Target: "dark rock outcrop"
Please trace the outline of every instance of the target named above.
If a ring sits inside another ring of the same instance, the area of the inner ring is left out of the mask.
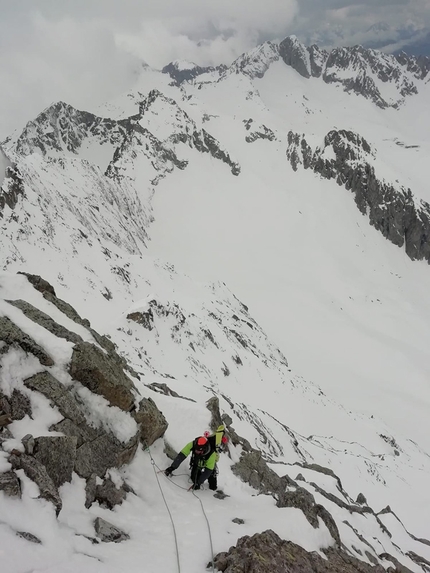
[[[71,376],[96,394],[102,395],[111,405],[116,406],[125,411],[129,411],[133,408],[136,394],[134,386],[132,382],[112,356],[104,353],[93,344],[87,342],[83,342],[76,345],[74,348],[69,370]]]
[[[370,160],[373,153],[367,141],[356,133],[345,130],[333,130],[326,135],[322,148],[312,150],[304,136],[289,131],[287,157],[295,171],[301,165],[306,169],[310,169],[326,179],[334,179],[337,183],[353,193],[356,204],[360,211],[369,218],[369,222],[389,240],[399,247],[404,247],[407,255],[413,260],[425,260],[430,262],[430,204],[424,201],[415,201],[410,189],[397,188],[379,179]],[[329,158],[324,154],[328,148],[335,156]]]
[[[22,177],[16,165],[10,165],[6,167],[3,182],[0,188],[0,218],[4,217],[3,216],[4,207],[7,205],[10,209],[14,209],[19,199],[19,197],[24,196],[24,185]]]
[[[130,539],[129,535],[120,529],[111,524],[105,520],[99,517],[97,517],[94,522],[94,526],[97,536],[103,542],[112,542],[117,543]]]
[[[418,94],[416,82],[426,78],[430,69],[430,65],[427,60],[410,57],[405,55],[395,56],[359,46],[336,48],[329,52],[314,45],[307,47],[300,43],[294,35],[283,40],[279,45],[279,55],[286,64],[290,66],[306,79],[312,77],[321,78],[325,83],[341,85],[345,91],[353,92],[371,101],[381,108],[393,107],[397,108],[407,96]],[[380,86],[389,82],[395,88],[389,97]]]
[[[17,453],[10,456],[9,460],[14,470],[22,469],[28,477],[38,485],[40,492],[40,496],[48,501],[52,502],[55,506],[57,515],[61,511],[62,505],[62,501],[58,491],[58,489],[49,475],[44,465],[35,458],[26,454],[21,454]]]
[[[140,402],[138,410],[134,415],[136,422],[141,425],[141,433],[140,435],[142,443],[146,446],[153,445],[154,441],[163,436],[168,426],[168,424],[164,416],[157,407],[153,400],[150,398],[145,398]]]
[[[35,439],[34,457],[45,467],[48,474],[57,488],[67,482],[71,481],[76,459],[76,450],[77,440],[75,437],[63,436],[42,436]]]
[[[236,547],[231,547],[229,551],[216,555],[214,562],[216,569],[225,573],[364,573],[385,573],[385,568],[381,565],[372,566],[359,560],[340,549],[329,548],[324,551],[327,559],[323,559],[317,552],[308,552],[297,544],[280,539],[278,535],[270,529],[260,534],[256,534],[251,537],[245,536],[238,540]],[[400,573],[401,570],[396,568],[396,572]]]
[[[32,338],[25,333],[6,316],[0,316],[0,341],[4,341],[9,346],[18,346],[27,353],[32,354],[39,359],[40,363],[45,366],[51,366],[55,363],[53,360],[44,349],[39,346]]]

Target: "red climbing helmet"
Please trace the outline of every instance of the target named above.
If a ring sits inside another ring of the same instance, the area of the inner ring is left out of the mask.
[[[206,437],[201,436],[195,440],[194,453],[197,455],[203,455],[209,452],[210,446],[208,441]]]

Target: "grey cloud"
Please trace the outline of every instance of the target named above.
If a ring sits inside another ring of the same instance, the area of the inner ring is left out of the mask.
[[[200,64],[229,63],[239,55],[264,40],[277,40],[294,33],[303,41],[322,43],[325,47],[364,42],[398,42],[406,38],[397,29],[408,24],[412,31],[430,27],[430,0],[20,0],[0,3],[0,139],[17,124],[25,121],[55,100],[63,99],[77,106],[91,108],[130,87],[142,61],[159,68],[174,59],[188,59]],[[380,21],[388,23],[388,31],[371,27]]]

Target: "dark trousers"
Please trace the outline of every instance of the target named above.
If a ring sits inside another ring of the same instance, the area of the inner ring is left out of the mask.
[[[209,489],[212,490],[216,490],[217,488],[217,476],[216,467],[212,472],[208,478]],[[202,470],[196,466],[191,467],[191,479],[194,485],[198,482]]]

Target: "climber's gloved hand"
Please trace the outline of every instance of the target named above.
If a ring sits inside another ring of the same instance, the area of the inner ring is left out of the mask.
[[[164,470],[164,474],[168,477],[173,473],[174,469],[170,466],[168,468]]]

